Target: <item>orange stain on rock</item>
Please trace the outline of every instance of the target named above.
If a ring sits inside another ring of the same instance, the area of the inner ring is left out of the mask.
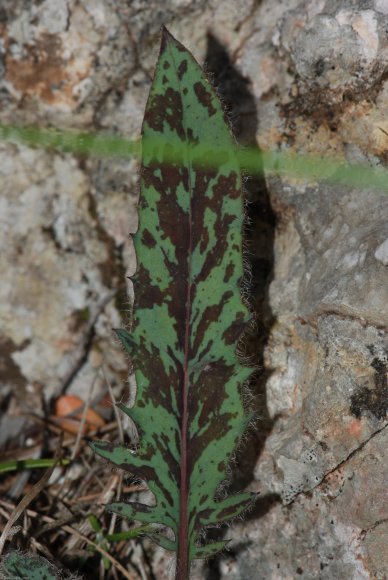
[[[358,438],[360,437],[362,429],[362,423],[359,419],[355,419],[350,422],[350,423],[347,428],[348,434],[353,437]]]
[[[20,59],[14,58],[8,54],[6,61],[6,70],[7,80],[19,91],[24,95],[40,99],[48,104],[73,108],[77,105],[77,99],[73,93],[73,89],[85,76],[87,70],[82,70],[72,58],[68,62],[62,58],[63,49],[61,39],[56,35],[45,33],[31,46],[25,47],[28,51],[28,55]]]
[[[38,42],[30,48],[27,58],[19,59],[15,59],[10,56],[6,58],[7,80],[11,82],[16,89],[23,93],[36,96],[51,104],[56,98],[55,91],[55,87],[65,87],[66,74],[60,54],[61,50],[61,44],[59,39],[55,35],[45,34]]]

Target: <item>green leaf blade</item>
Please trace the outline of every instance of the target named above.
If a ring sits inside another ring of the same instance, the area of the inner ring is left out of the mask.
[[[133,237],[138,266],[133,280],[135,296],[133,327],[130,334],[120,330],[117,334],[132,358],[137,383],[136,404],[132,409],[122,408],[139,427],[141,446],[136,457],[115,449],[95,450],[130,470],[132,460],[135,473],[146,480],[155,497],[156,507],[120,504],[114,506],[114,511],[145,523],[161,523],[173,529],[178,557],[177,578],[186,578],[192,557],[203,557],[224,546],[225,542],[218,543],[208,550],[196,544],[202,526],[232,518],[246,508],[248,496],[244,494],[224,504],[215,500],[232,452],[245,430],[249,419],[245,414],[240,395],[241,388],[251,372],[239,362],[236,353],[237,342],[249,317],[240,295],[240,284],[243,277],[242,242],[243,205],[241,177],[236,147],[218,97],[191,54],[165,30],[160,54],[144,117],[139,229]],[[190,146],[206,142],[209,148],[198,152]],[[206,159],[216,151],[217,163],[211,166]],[[178,144],[180,150],[179,163],[173,150]]]

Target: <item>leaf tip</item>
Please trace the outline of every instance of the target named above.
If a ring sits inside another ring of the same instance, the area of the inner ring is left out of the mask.
[[[161,46],[160,51],[162,54],[169,44],[172,44],[179,48],[179,47],[185,51],[187,52],[185,48],[178,41],[169,31],[163,24],[161,31]]]
[[[173,38],[172,36],[166,27],[163,25],[161,29],[161,50],[163,50],[169,41]]]
[[[91,441],[87,443],[91,449],[94,453],[101,454],[101,452],[104,452],[111,449],[111,443],[107,441]]]

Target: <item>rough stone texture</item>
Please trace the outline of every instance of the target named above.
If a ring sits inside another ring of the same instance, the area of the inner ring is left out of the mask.
[[[231,555],[220,562],[222,578],[388,578],[387,551],[387,406],[388,385],[387,296],[387,197],[371,190],[358,191],[299,180],[267,178],[267,184],[277,219],[274,249],[274,268],[268,298],[272,324],[264,355],[266,367],[273,370],[266,384],[268,413],[276,420],[255,468],[255,479],[262,494],[278,493],[284,504],[273,507],[262,518],[235,529]],[[254,84],[259,122],[257,137],[261,147],[332,156],[350,163],[361,162],[377,165],[387,162],[386,112],[388,104],[387,6],[382,2],[295,2],[275,15],[276,9],[264,1],[255,14],[257,28],[238,53],[237,66],[255,82],[254,69],[265,63],[260,74],[266,77]],[[269,27],[258,24],[271,13],[274,17]]]
[[[258,398],[263,409],[259,443],[251,443],[245,454],[256,456],[251,488],[260,490],[263,500],[246,522],[229,529],[230,550],[206,568],[197,567],[193,577],[240,579],[341,579],[388,578],[387,450],[387,294],[388,198],[381,193],[267,176],[266,186],[273,210],[267,205],[261,183],[247,181],[255,231],[249,234],[259,333],[256,346],[264,366]],[[255,137],[262,148],[328,156],[351,163],[383,164],[387,162],[388,106],[388,6],[386,0],[292,0],[285,2],[246,0],[133,0],[47,0],[42,2],[4,1],[0,5],[0,122],[114,131],[132,138],[138,134],[157,52],[160,26],[164,23],[209,68],[229,109],[240,142],[252,144]],[[2,143],[1,148],[0,237],[2,282],[0,292],[1,346],[0,373],[4,392],[15,388],[22,398],[38,385],[48,400],[65,388],[83,395],[103,359],[115,384],[122,385],[127,364],[109,329],[126,320],[126,276],[135,266],[128,233],[136,228],[136,164],[121,160],[84,158]],[[171,577],[172,560],[157,549],[154,560],[156,578]]]

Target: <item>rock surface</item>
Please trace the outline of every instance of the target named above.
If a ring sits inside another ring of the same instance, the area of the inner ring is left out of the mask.
[[[272,501],[258,514],[228,531],[233,540],[228,551],[208,567],[193,573],[199,578],[215,576],[229,580],[303,578],[341,579],[388,578],[387,447],[387,341],[388,309],[387,290],[388,198],[380,193],[300,180],[266,176],[266,194],[261,184],[246,182],[253,206],[254,231],[250,242],[259,331],[258,346],[265,370],[261,378],[267,426],[258,424],[264,434],[257,448],[248,449],[257,460],[250,486]],[[116,0],[48,0],[30,3],[14,0],[0,6],[0,123],[28,124],[69,129],[105,130],[131,137],[138,135],[157,52],[160,26],[165,23],[202,63],[205,59],[230,111],[239,141],[269,149],[331,157],[351,163],[367,163],[374,167],[387,162],[388,54],[388,8],[385,0],[292,0],[286,3],[250,0],[169,0],[164,3]],[[0,222],[2,282],[0,292],[1,348],[0,373],[4,392],[16,389],[22,401],[33,385],[41,388],[48,402],[65,389],[84,396],[103,361],[114,384],[121,389],[128,365],[110,330],[125,323],[129,288],[124,277],[134,269],[135,261],[128,234],[136,229],[137,164],[120,160],[91,158],[43,151],[22,145],[0,143]],[[154,562],[156,578],[168,577],[172,565],[157,551]]]

